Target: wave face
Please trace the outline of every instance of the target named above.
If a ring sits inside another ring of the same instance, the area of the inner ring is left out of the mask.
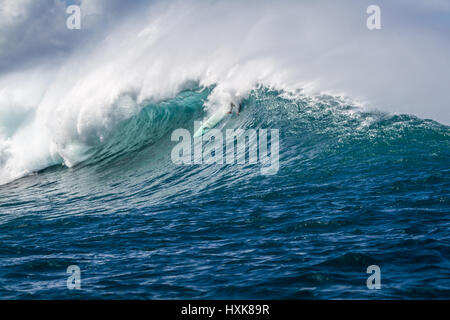
[[[0,298],[230,298],[254,299],[263,298],[449,298],[450,136],[447,87],[450,82],[448,31],[445,24],[425,28],[414,25],[450,13],[448,2],[435,1],[421,8],[421,1],[380,1],[388,22],[384,30],[369,35],[363,18],[369,2],[281,1],[276,4],[258,1],[137,1],[126,9],[122,1],[80,0],[85,28],[74,34],[57,28],[65,23],[65,5],[58,1],[42,1],[42,7],[25,0],[8,3],[0,15],[11,12],[15,19],[0,19]],[[175,164],[170,157],[176,143],[170,140],[175,129],[183,128],[194,134],[194,123],[232,104],[242,104],[242,113],[219,123],[217,129],[279,129],[279,171],[273,176],[262,176],[260,165]],[[75,292],[66,288],[66,269],[70,265],[81,266],[83,290]],[[366,290],[367,266],[376,264],[382,268],[382,290]],[[48,30],[31,40],[27,27],[32,21]],[[15,44],[10,40],[20,36],[25,41]]]
[[[311,97],[260,87],[242,101],[243,112],[218,125],[220,129],[241,128],[245,129],[280,128],[280,169],[275,176],[262,176],[259,165],[175,165],[169,156],[176,142],[171,142],[171,133],[177,128],[186,128],[193,134],[193,122],[204,117],[203,103],[215,88],[187,90],[164,102],[147,105],[136,115],[122,122],[103,144],[98,145],[87,160],[69,169],[57,166],[0,187],[0,256],[0,295],[5,298],[344,298],[448,298],[449,246],[442,240],[448,238],[450,197],[450,132],[447,126],[412,116],[363,111],[345,100],[326,95]],[[74,263],[83,270],[82,291],[75,293],[65,287],[65,268]],[[366,268],[374,263],[382,269],[382,290],[366,290]],[[40,283],[39,287],[24,283],[24,274]]]

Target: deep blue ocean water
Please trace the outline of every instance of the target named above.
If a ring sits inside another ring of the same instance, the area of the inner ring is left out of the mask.
[[[96,149],[88,160],[72,168],[53,166],[0,187],[0,299],[221,299],[357,299],[450,298],[450,127],[408,115],[395,115],[361,110],[342,100],[327,96],[289,98],[279,92],[262,89],[255,91],[243,103],[243,112],[220,124],[218,128],[278,128],[280,133],[280,168],[275,176],[261,176],[260,165],[176,165],[171,160],[171,151],[175,144],[170,138],[172,131],[183,127],[193,132],[193,122],[205,116],[201,106],[211,90],[186,91],[166,102],[148,105],[137,115],[121,124],[107,141]],[[68,265],[78,265],[81,270],[81,290],[69,290],[66,285]],[[368,290],[366,268],[377,264],[381,270],[381,290]]]

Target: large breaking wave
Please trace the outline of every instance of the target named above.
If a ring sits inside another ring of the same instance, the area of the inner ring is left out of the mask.
[[[257,1],[242,2],[238,1],[180,1],[140,3],[108,24],[104,18],[108,11],[108,1],[82,1],[83,19],[88,22],[86,29],[70,49],[57,57],[48,55],[32,60],[31,64],[0,73],[0,185],[58,163],[70,167],[87,160],[105,159],[149,144],[169,131],[223,107],[251,99],[264,99],[264,92],[271,91],[290,96],[291,101],[311,106],[309,102],[329,92],[330,106],[343,100],[339,96],[352,97],[351,106],[375,106],[383,110],[402,111],[433,117],[444,122],[450,120],[441,117],[446,102],[438,92],[443,92],[449,76],[447,41],[442,42],[441,33],[417,29],[422,46],[407,39],[409,20],[395,30],[377,34],[369,33],[365,27],[365,2],[339,4],[286,1],[274,4]],[[425,85],[433,88],[434,95],[422,93]],[[398,3],[389,7],[393,14],[400,12]],[[375,113],[361,113],[369,123]],[[310,119],[316,126],[323,125],[325,131],[331,123],[320,123]],[[194,101],[185,101],[187,91]],[[413,77],[419,71],[422,80]],[[55,8],[64,9],[59,1]],[[287,128],[297,124],[286,123]]]

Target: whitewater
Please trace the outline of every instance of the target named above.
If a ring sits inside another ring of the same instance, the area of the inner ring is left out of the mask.
[[[431,20],[449,13],[448,3],[439,0],[424,6],[421,2],[383,1],[383,29],[371,32],[366,26],[368,1],[344,1],[339,3],[295,1],[282,1],[276,5],[269,2],[251,1],[138,1],[132,6],[125,6],[116,1],[81,1],[82,30],[65,29],[66,4],[59,1],[43,1],[39,3],[20,1],[2,1],[1,28],[4,32],[0,43],[0,183],[4,184],[53,165],[72,167],[88,159],[108,142],[120,125],[136,115],[147,105],[173,99],[183,90],[213,88],[202,105],[208,114],[249,97],[251,92],[261,87],[282,91],[292,96],[305,95],[313,97],[324,93],[351,100],[353,105],[370,110],[376,109],[393,113],[408,113],[449,124],[447,87],[450,75],[448,60],[450,49],[446,29],[433,26],[419,29],[413,23],[418,10],[425,10]],[[25,32],[27,23],[38,21],[41,28]],[[50,16],[39,14],[49,6],[57,13]],[[8,33],[22,35],[23,42],[16,43]],[[26,45],[35,45],[35,51]],[[15,57],[19,63],[11,64]]]

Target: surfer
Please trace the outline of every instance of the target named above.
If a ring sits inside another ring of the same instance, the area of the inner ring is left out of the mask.
[[[235,108],[236,108],[235,104],[231,102],[230,104],[230,108],[228,112],[227,113],[227,114],[231,114],[234,107]],[[239,102],[237,109],[237,114],[239,114],[241,109],[241,105]]]

